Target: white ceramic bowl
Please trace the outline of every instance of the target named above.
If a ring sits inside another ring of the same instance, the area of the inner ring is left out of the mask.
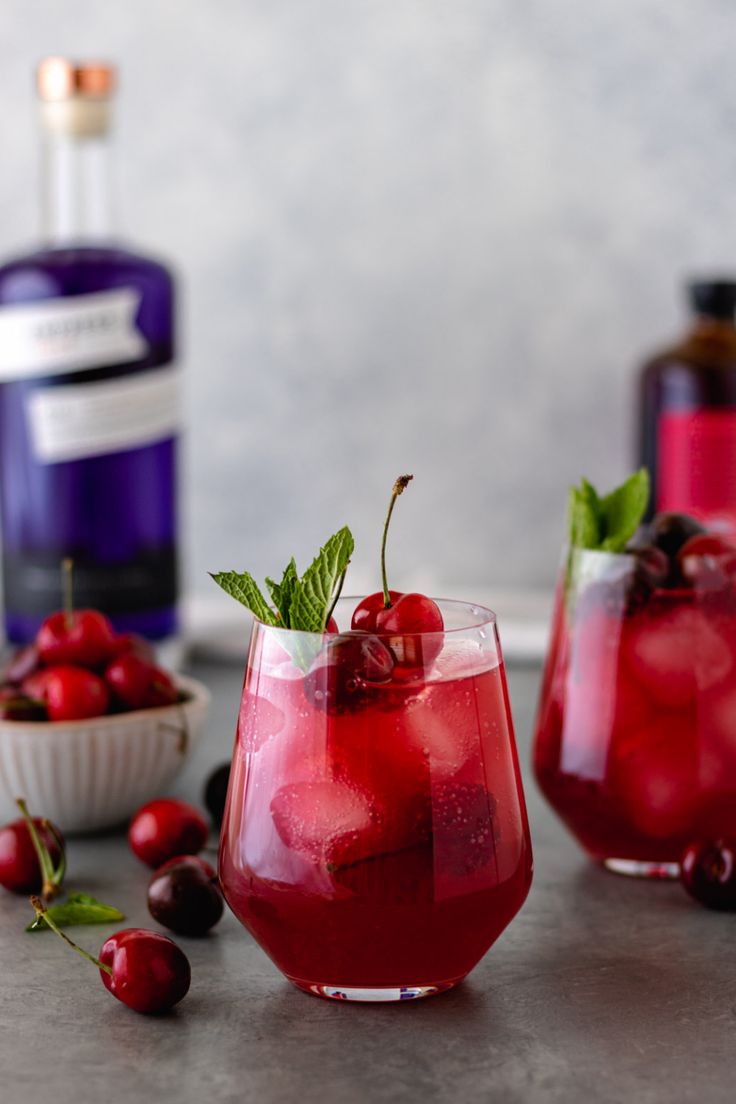
[[[176,682],[189,700],[170,706],[68,722],[0,721],[0,823],[20,816],[14,799],[24,797],[32,815],[50,818],[64,833],[82,833],[116,826],[131,816],[141,804],[160,795],[187,760],[204,727],[210,699],[208,688],[195,680],[179,677]]]

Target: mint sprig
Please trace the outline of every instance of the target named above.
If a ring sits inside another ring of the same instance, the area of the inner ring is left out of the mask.
[[[267,577],[266,582],[275,610],[270,606],[250,573],[224,572],[211,575],[219,586],[251,611],[263,623],[299,631],[323,633],[340,592],[347,568],[354,550],[354,540],[349,528],[343,527],[326,542],[300,579],[293,557],[285,567],[280,584]]]
[[[45,911],[58,927],[65,927],[106,923],[115,923],[124,919],[124,915],[115,907],[103,904],[90,895],[79,893],[71,893],[65,902],[49,906]],[[50,926],[42,915],[38,915],[24,930],[30,932],[50,930]]]
[[[571,547],[612,552],[623,552],[642,521],[650,497],[650,480],[647,468],[641,468],[606,496],[601,497],[587,480],[582,479],[580,487],[572,487],[570,491],[569,510],[569,541]]]
[[[332,610],[334,602],[354,549],[354,540],[349,529],[345,527],[331,537],[321,549],[294,589],[289,610],[290,623],[291,627],[319,633],[323,632]]]
[[[267,576],[265,580],[275,606],[280,616],[281,622],[285,627],[291,627],[290,616],[290,608],[294,593],[299,583],[298,572],[293,556],[284,570],[280,585]]]

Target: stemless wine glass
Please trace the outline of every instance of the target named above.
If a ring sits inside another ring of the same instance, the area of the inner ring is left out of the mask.
[[[593,859],[620,873],[654,877],[677,876],[679,855],[690,841],[736,832],[736,596],[732,562],[700,557],[697,577],[653,580],[642,560],[633,555],[575,549],[568,559],[560,582],[537,719],[534,760],[536,777],[544,795]]]
[[[325,997],[353,1000],[402,1000],[450,989],[474,967],[522,906],[531,882],[531,846],[500,648],[493,613],[476,606],[440,600],[446,632],[383,638],[364,633],[313,634],[254,624],[242,698],[220,849],[220,880],[230,908],[290,981],[302,989]],[[347,625],[358,599],[345,598],[336,606],[338,625]]]

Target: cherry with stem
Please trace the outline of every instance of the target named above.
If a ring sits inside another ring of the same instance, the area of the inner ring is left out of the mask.
[[[168,1011],[187,994],[191,979],[191,969],[185,954],[171,939],[157,932],[136,928],[124,929],[109,937],[102,946],[98,956],[94,956],[70,939],[59,927],[40,899],[34,895],[30,899],[36,915],[70,947],[97,968],[105,988],[120,1001],[139,1013],[154,1013]]]
[[[16,804],[24,820],[37,857],[42,879],[41,894],[45,900],[52,901],[60,892],[66,870],[65,843],[58,830],[48,819],[43,818],[41,822],[43,828],[52,838],[56,844],[59,852],[59,863],[55,866],[48,848],[41,838],[36,825],[28,810],[24,800],[18,797]]]
[[[395,503],[413,478],[413,474],[406,474],[398,477],[394,484],[390,501],[383,529],[381,548],[381,569],[384,604],[385,609],[391,608],[392,604],[391,593],[388,587],[386,564],[386,549],[389,527]]]
[[[414,476],[404,475],[395,480],[384,525],[381,547],[381,564],[382,590],[366,597],[358,605],[353,614],[351,626],[353,630],[365,631],[378,634],[387,644],[396,659],[394,677],[400,679],[410,677],[418,670],[430,666],[442,650],[444,623],[439,606],[428,596],[415,592],[403,593],[389,589],[386,566],[386,546],[389,527],[396,502]]]

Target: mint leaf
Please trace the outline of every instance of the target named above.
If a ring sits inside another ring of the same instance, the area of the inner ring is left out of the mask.
[[[617,552],[623,551],[641,523],[648,504],[650,492],[650,483],[649,474],[646,468],[642,468],[627,479],[624,483],[602,499],[600,504],[604,522],[605,536],[600,546],[602,550]]]
[[[211,575],[214,581],[227,593],[249,609],[261,622],[270,625],[278,624],[277,618],[267,603],[253,577],[247,572],[240,573],[232,572],[221,572]]]
[[[596,548],[599,544],[601,537],[601,505],[597,493],[593,487],[587,480],[583,479],[580,488],[574,487],[570,488],[569,513],[570,545],[574,547],[589,548]]]
[[[298,574],[295,560],[293,556],[284,571],[280,585],[268,576],[265,581],[273,601],[280,615],[282,625],[287,628],[291,627],[290,618],[290,608],[294,592],[298,583]]]
[[[581,486],[570,488],[569,511],[569,537],[570,547],[615,552],[622,552],[640,524],[647,507],[650,491],[649,471],[643,468],[631,476],[621,485],[604,497],[600,497],[593,486],[585,479],[581,479]]]
[[[350,561],[355,543],[348,527],[344,527],[329,539],[295,587],[290,608],[290,624],[293,629],[322,633],[325,627],[334,592]]]
[[[68,896],[65,902],[49,906],[46,911],[59,927],[65,927],[103,923],[114,923],[124,919],[123,914],[115,907],[103,904],[87,894],[73,893]],[[43,917],[38,916],[24,930],[29,931],[51,930]]]

